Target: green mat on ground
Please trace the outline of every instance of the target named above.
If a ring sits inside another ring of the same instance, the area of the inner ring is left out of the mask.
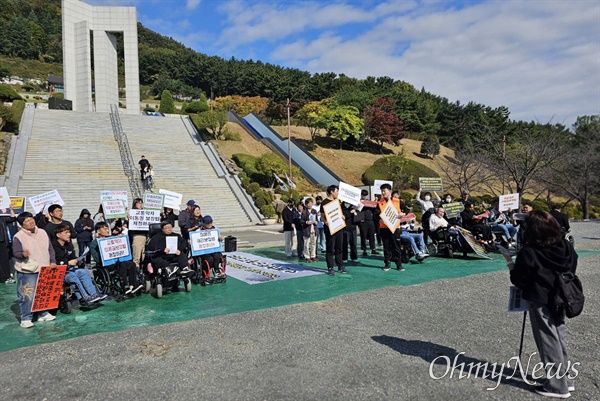
[[[159,300],[148,294],[118,303],[114,301],[104,301],[93,309],[75,309],[69,315],[58,312],[57,319],[51,322],[39,322],[31,329],[24,329],[19,326],[19,311],[15,285],[0,285],[0,331],[2,335],[0,341],[0,352],[30,346],[59,341],[81,336],[105,332],[114,332],[137,327],[149,326],[300,303],[326,300],[340,295],[392,286],[406,286],[424,283],[436,280],[458,278],[476,274],[506,270],[504,260],[500,254],[491,254],[491,260],[472,257],[451,259],[432,257],[421,263],[404,264],[406,271],[400,272],[393,269],[386,272],[381,269],[383,264],[381,255],[362,257],[360,263],[351,263],[347,265],[350,275],[337,274],[332,277],[325,274],[250,285],[230,277],[226,283],[207,286],[194,285],[191,293],[185,293],[182,285],[180,291],[166,294]],[[280,247],[253,250],[248,252],[261,256],[288,261]],[[321,260],[308,266],[326,270],[325,262]],[[591,256],[599,252],[578,251],[580,257]]]

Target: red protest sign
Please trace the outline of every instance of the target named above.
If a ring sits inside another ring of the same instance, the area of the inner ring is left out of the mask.
[[[33,301],[32,312],[35,312],[58,308],[60,296],[63,286],[64,279],[66,272],[67,266],[63,265],[60,265],[53,269],[48,266],[42,266],[39,271],[38,278]]]

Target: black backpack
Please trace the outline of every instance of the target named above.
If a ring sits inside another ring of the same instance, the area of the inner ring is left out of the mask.
[[[553,306],[555,314],[562,314],[563,309],[568,318],[572,318],[580,315],[583,309],[585,299],[581,282],[576,274],[569,272],[565,273],[555,273],[556,277],[552,296],[553,302]]]

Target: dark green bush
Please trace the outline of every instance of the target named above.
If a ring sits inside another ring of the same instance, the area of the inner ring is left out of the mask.
[[[252,182],[250,178],[247,177],[243,179],[242,178],[241,183],[243,188],[246,189]]]
[[[223,136],[224,140],[233,141],[242,141],[242,139],[239,133],[227,130],[224,134]]]
[[[209,110],[209,106],[206,101],[195,101],[190,103],[189,103],[185,109],[185,112],[191,114],[196,114],[204,111],[208,111]]]
[[[266,218],[272,218],[276,216],[276,213],[274,208],[272,205],[268,204],[261,207],[260,206],[260,211],[262,215]]]
[[[260,185],[258,184],[259,183],[253,182],[246,187],[246,191],[251,195],[254,196],[254,194],[258,192],[260,189]]]
[[[418,177],[439,177],[439,175],[433,170],[427,167],[422,164],[407,158],[403,170],[403,177],[412,177],[407,186],[411,189],[418,190],[419,186]],[[363,174],[362,180],[365,185],[373,185],[375,180],[389,180],[392,178],[386,175],[387,166],[385,166],[387,157],[379,159],[370,167]],[[394,182],[394,188],[398,188],[398,183]],[[398,156],[390,156],[393,157],[400,157]]]
[[[22,97],[13,89],[9,86],[5,85],[0,85],[0,101],[6,102],[10,102],[16,100],[22,100]]]

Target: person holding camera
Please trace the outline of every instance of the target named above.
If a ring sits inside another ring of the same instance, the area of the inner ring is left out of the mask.
[[[569,376],[570,363],[565,341],[566,331],[564,309],[556,310],[553,297],[557,274],[566,273],[575,274],[578,257],[572,245],[566,240],[561,225],[547,212],[533,209],[525,219],[524,243],[513,262],[510,252],[504,247],[498,248],[507,261],[511,282],[523,291],[523,298],[528,301],[530,321],[534,338],[540,357],[545,369],[547,378],[541,386],[535,388],[536,393],[553,398],[568,398],[574,390],[574,381]]]

